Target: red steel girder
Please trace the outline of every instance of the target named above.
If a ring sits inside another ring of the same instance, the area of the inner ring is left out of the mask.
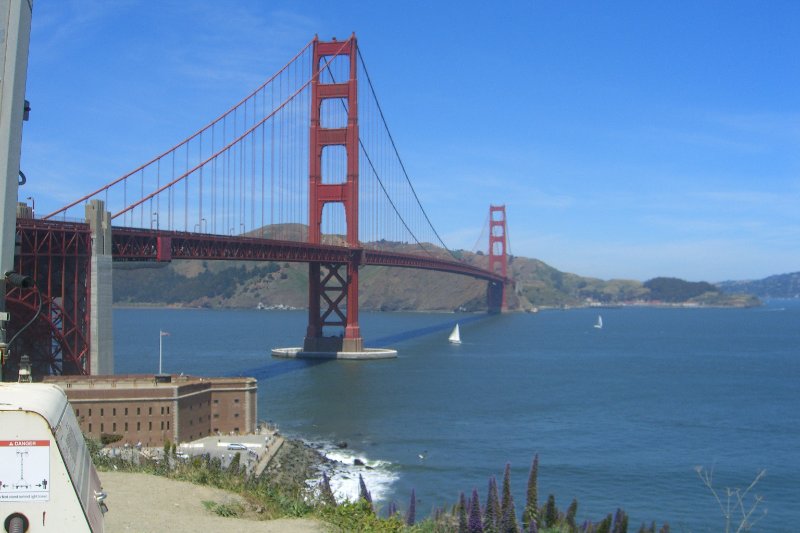
[[[118,261],[158,261],[158,241],[169,242],[171,259],[279,261],[314,263],[346,263],[351,260],[354,252],[360,251],[362,256],[359,264],[368,265],[425,269],[470,276],[482,280],[506,283],[510,281],[502,275],[471,265],[425,255],[419,255],[319,244],[235,236],[221,236],[156,230],[114,227],[112,233],[114,259]]]
[[[17,219],[18,250],[15,256],[15,271],[33,277],[36,285],[33,289],[8,288],[6,298],[11,317],[7,333],[9,340],[34,317],[41,301],[41,311],[31,325],[22,332],[10,347],[11,352],[3,375],[10,378],[16,375],[19,357],[24,354],[30,355],[35,377],[47,374],[87,374],[89,367],[89,300],[91,265],[91,233],[87,224],[29,219]]]

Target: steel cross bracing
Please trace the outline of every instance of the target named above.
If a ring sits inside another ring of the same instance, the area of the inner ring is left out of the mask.
[[[91,273],[91,236],[88,224],[65,223],[21,218],[17,220],[18,249],[15,255],[15,269],[32,277],[35,282],[34,289],[11,288],[7,293],[7,304],[13,320],[8,324],[8,338],[11,339],[9,360],[4,362],[4,375],[8,379],[15,379],[20,356],[29,355],[35,375],[60,374],[87,374],[89,366],[89,277]],[[15,339],[17,332],[36,316],[25,332]]]

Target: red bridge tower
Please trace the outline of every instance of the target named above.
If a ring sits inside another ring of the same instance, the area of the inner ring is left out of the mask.
[[[362,254],[358,236],[358,154],[357,53],[357,38],[353,35],[346,41],[322,42],[315,38],[313,44],[313,80],[311,86],[311,104],[309,186],[309,244],[321,244],[321,228],[323,209],[327,203],[339,203],[344,206],[346,225],[346,245],[352,249],[348,263],[327,263],[313,262],[309,264],[309,320],[304,346],[305,352],[360,352],[364,348],[358,321],[358,270]],[[328,183],[322,173],[322,158],[325,147],[344,146],[346,154],[346,180],[341,183]],[[320,119],[322,103],[328,99],[347,100],[347,125],[342,128],[324,127]],[[321,69],[338,56],[346,56],[349,60],[349,79],[345,82],[321,83]],[[343,336],[324,336],[325,326],[344,327]]]
[[[490,205],[489,230],[489,262],[488,269],[507,278],[508,259],[507,254],[507,231],[505,205],[497,206]],[[490,282],[487,289],[487,297],[488,309],[490,313],[499,313],[506,309],[505,283],[497,282]]]

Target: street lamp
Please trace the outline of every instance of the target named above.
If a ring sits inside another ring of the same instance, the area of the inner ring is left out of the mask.
[[[30,197],[25,198],[31,202],[31,212],[35,219],[35,200],[32,196],[28,196]]]
[[[159,220],[159,216],[158,212],[154,212],[152,213],[153,217],[151,220],[151,228],[149,229],[153,229],[153,222],[155,221],[157,231],[160,227]]]

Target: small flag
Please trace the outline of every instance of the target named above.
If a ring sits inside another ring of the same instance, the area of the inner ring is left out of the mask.
[[[168,332],[164,331],[160,331],[160,336],[168,336],[171,334]]]

